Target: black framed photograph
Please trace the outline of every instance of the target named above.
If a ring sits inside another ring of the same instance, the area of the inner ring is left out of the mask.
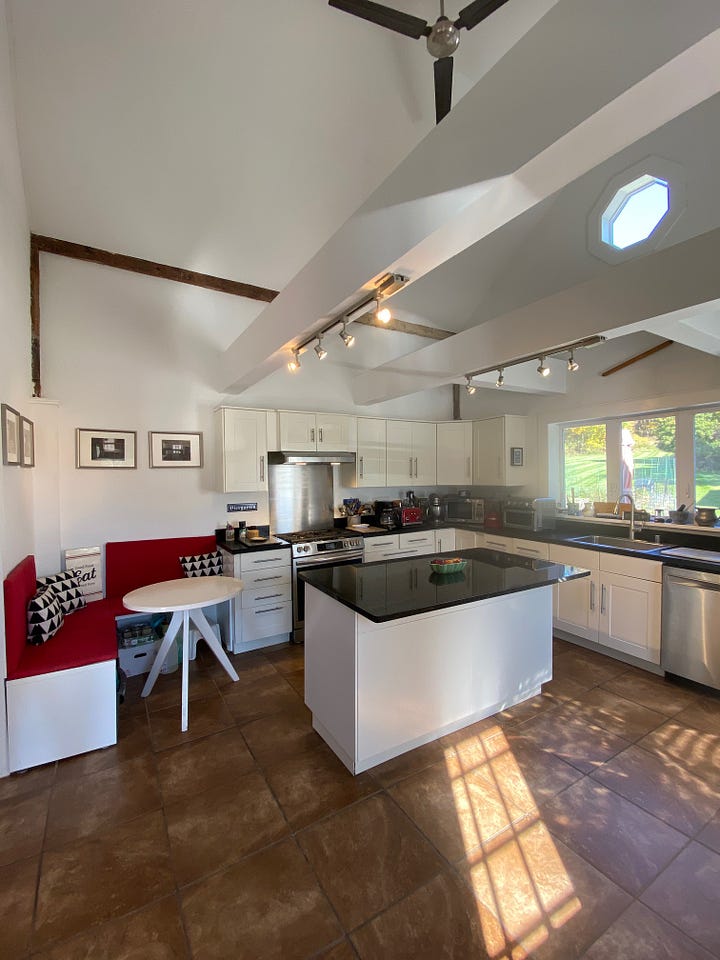
[[[136,465],[136,431],[124,431],[76,428],[76,468],[85,468],[134,469]]]
[[[524,460],[523,451],[523,447],[510,447],[510,465],[515,466],[522,467]]]
[[[34,426],[33,422],[21,415],[20,422],[21,450],[21,463],[22,467],[30,468],[35,466],[35,455]]]
[[[4,465],[21,465],[21,445],[22,441],[20,424],[21,416],[15,409],[3,403],[0,407],[2,442],[2,457]]]
[[[150,431],[149,436],[149,456],[151,468],[170,468],[174,467],[195,468],[202,467],[202,432],[156,432]]]

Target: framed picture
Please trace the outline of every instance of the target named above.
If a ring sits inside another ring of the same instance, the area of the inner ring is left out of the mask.
[[[22,440],[20,427],[21,415],[11,407],[3,403],[0,407],[0,414],[2,422],[2,457],[4,465],[21,465],[21,446]]]
[[[137,435],[135,431],[118,431],[99,429],[92,429],[76,428],[76,468],[93,468],[132,469],[136,467],[136,439]]]
[[[514,466],[523,467],[523,447],[510,447],[510,465]]]
[[[23,416],[20,419],[21,431],[21,465],[24,467],[35,467],[34,423]]]
[[[202,467],[202,433],[149,432],[149,452],[151,468],[171,468],[175,467],[192,468]]]

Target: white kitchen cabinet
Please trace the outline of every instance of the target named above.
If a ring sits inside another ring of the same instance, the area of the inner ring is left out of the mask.
[[[399,551],[399,534],[388,534],[386,535],[371,537],[366,537],[364,541],[364,560],[368,562],[387,559]]]
[[[437,423],[437,484],[469,484],[473,483],[472,470],[472,455],[473,429],[471,421],[455,421]]]
[[[399,539],[399,548],[403,556],[412,555],[403,552],[410,549],[418,555],[433,554],[436,550],[436,534],[434,530],[428,531],[410,531],[400,534]]]
[[[278,414],[278,423],[279,445],[281,450],[311,452],[321,450],[344,452],[354,451],[356,444],[356,417],[338,414],[280,410]]]
[[[272,549],[233,553],[222,549],[223,565],[223,575],[242,579],[244,589],[234,603],[234,643],[228,647],[234,654],[288,641],[292,627],[291,553],[289,546]]]
[[[270,442],[275,436],[275,412],[269,410],[222,407],[215,412],[219,436],[220,464],[220,489],[224,492],[246,491],[253,492],[268,489],[267,456]]]
[[[476,545],[474,532],[469,530],[455,528],[455,549],[461,550],[466,549],[473,549]]]
[[[357,418],[357,443],[356,462],[355,466],[347,465],[343,467],[343,473],[350,486],[358,488],[363,487],[385,487],[387,482],[387,438],[386,423],[385,419],[367,418]]]
[[[387,425],[387,485],[406,484],[436,484],[436,424],[417,421],[400,421],[388,420]]]
[[[489,533],[486,531],[484,535],[484,544],[485,548],[502,552],[513,553],[513,538],[495,533]]]
[[[515,538],[514,537],[512,551],[520,555],[532,557],[537,559],[548,560],[549,545],[546,543]]]
[[[456,550],[456,533],[454,529],[449,528],[435,530],[435,552],[440,553],[450,551]]]
[[[656,664],[660,663],[662,565],[653,560],[552,545],[548,553],[551,561],[582,567],[593,571],[590,577],[555,585],[554,626],[568,633]]]
[[[473,457],[473,484],[501,486],[518,486],[532,481],[534,473],[528,441],[529,437],[528,422],[526,417],[507,415],[473,422],[473,437],[472,441]],[[517,460],[522,459],[522,464],[516,463],[511,451],[520,450],[521,454],[514,455]]]

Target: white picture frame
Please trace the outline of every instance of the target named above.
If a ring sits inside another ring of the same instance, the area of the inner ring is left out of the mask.
[[[201,468],[203,464],[203,436],[201,432],[171,432],[149,431],[149,460],[151,468]]]
[[[135,469],[137,465],[136,457],[137,443],[137,431],[124,431],[101,429],[76,428],[76,468],[81,469]]]

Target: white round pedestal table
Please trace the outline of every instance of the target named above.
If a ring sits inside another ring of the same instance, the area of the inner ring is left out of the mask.
[[[230,677],[235,681],[240,679],[209,625],[201,608],[226,601],[231,604],[230,623],[234,622],[232,602],[243,587],[243,580],[222,576],[184,578],[156,583],[131,591],[122,598],[125,608],[140,612],[159,613],[172,612],[171,620],[142,691],[142,696],[146,698],[152,690],[173,641],[181,626],[183,630],[182,657],[182,700],[181,731],[188,730],[189,627],[191,619],[216,657]]]

